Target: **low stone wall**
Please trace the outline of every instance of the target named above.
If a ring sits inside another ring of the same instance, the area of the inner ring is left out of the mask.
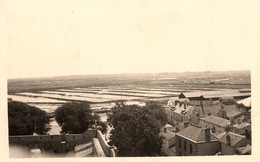
[[[38,136],[29,135],[9,136],[9,145],[18,145],[26,147],[29,149],[36,147],[40,148],[40,149],[45,151],[64,152],[69,151],[73,149],[76,145],[89,142],[89,141],[93,141],[91,140],[96,137],[96,130],[87,130],[85,133],[81,134],[71,134],[63,135],[65,134],[59,135],[36,135]]]
[[[95,140],[96,145],[94,145],[94,151],[97,151],[102,150],[103,154],[108,157],[116,157],[116,151],[117,149],[113,146],[109,146],[104,138],[102,134],[99,130],[89,130],[82,134],[78,134],[56,135],[39,135],[35,136],[31,135],[9,136],[9,144],[10,146],[14,145],[21,146],[28,149],[29,152],[32,148],[37,148],[41,149],[42,152],[48,152],[63,153],[71,151],[73,151],[76,145],[77,145],[90,142],[94,142],[93,139]],[[99,148],[95,148],[98,144]],[[96,154],[99,155],[99,153]]]
[[[116,155],[117,149],[113,146],[108,145],[108,144],[104,138],[102,134],[99,130],[97,130],[97,135],[98,141],[99,141],[101,146],[107,157],[116,157]]]

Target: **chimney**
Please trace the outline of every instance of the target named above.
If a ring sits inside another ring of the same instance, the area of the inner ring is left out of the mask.
[[[251,136],[248,130],[246,128],[245,131],[245,135],[246,139],[251,139]]]
[[[241,120],[242,119],[237,119],[237,123],[238,125],[242,123]]]
[[[206,142],[210,142],[211,138],[210,140],[210,128],[206,128],[208,127],[204,128],[205,136],[205,140]]]
[[[176,133],[180,131],[178,126],[177,128],[176,126],[175,131]]]
[[[224,109],[224,105],[225,104],[221,103],[221,109]]]
[[[212,132],[213,133],[217,132],[216,131],[216,129],[213,125]]]
[[[188,127],[189,125],[190,124],[186,121],[184,121],[184,128]]]
[[[196,111],[195,113],[198,118],[200,115],[197,111]]]
[[[226,143],[227,145],[231,145],[231,138],[228,134],[226,137]]]
[[[205,115],[204,110],[204,106],[202,102],[203,101],[200,101],[200,105],[202,110],[203,115]]]
[[[225,131],[228,132],[230,131],[230,126],[228,124],[225,128]]]
[[[175,100],[175,107],[177,105],[179,101],[177,100]]]
[[[211,97],[209,100],[210,102],[210,106],[213,106],[213,102]]]

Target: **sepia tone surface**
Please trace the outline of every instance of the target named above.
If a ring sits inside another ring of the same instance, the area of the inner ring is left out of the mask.
[[[254,1],[248,3],[244,1],[232,2],[217,1],[201,2],[195,3],[191,1],[180,2],[176,1],[168,1],[164,3],[141,1],[126,3],[114,1],[110,2],[70,2],[62,4],[58,1],[53,4],[39,2],[35,3],[28,1],[29,5],[19,4],[19,2],[8,2],[8,8],[5,1],[2,5],[6,16],[2,20],[6,35],[4,41],[7,47],[2,51],[6,51],[5,60],[8,60],[2,64],[4,71],[5,79],[9,79],[6,94],[13,95],[19,93],[24,97],[43,91],[52,96],[47,99],[59,101],[60,94],[56,94],[55,89],[65,89],[66,94],[72,88],[86,88],[90,85],[106,87],[110,86],[121,85],[115,94],[109,90],[103,97],[91,96],[83,96],[94,102],[103,102],[114,100],[116,95],[127,99],[150,97],[175,97],[178,93],[171,91],[171,95],[159,89],[169,89],[168,85],[181,84],[172,88],[173,89],[188,86],[192,89],[200,90],[205,88],[222,89],[228,88],[233,89],[251,89],[251,73],[253,82],[252,89],[253,93],[258,86],[253,81],[257,80],[256,69],[256,63],[259,58],[259,52],[258,39],[254,36],[259,36],[257,12],[258,2]],[[233,71],[242,70],[242,77],[235,78],[231,81],[225,82],[226,76],[234,75]],[[200,85],[224,79],[224,85]],[[74,90],[73,95],[79,99],[81,98]],[[232,71],[227,72],[214,73],[210,71]],[[122,94],[128,87],[127,95]],[[14,78],[32,78],[30,79],[16,79]],[[35,79],[33,78],[46,77],[43,79]],[[92,76],[78,76],[90,74]],[[54,76],[64,76],[60,77],[48,78]],[[255,120],[254,113],[251,120]],[[199,71],[203,73],[190,73]],[[92,91],[97,92],[98,87]],[[8,130],[6,124],[3,128]],[[40,5],[43,10],[38,10]],[[4,154],[9,154],[7,149]],[[7,80],[3,80],[4,86]],[[4,110],[2,114],[8,114]],[[6,103],[1,104],[7,107]],[[5,131],[4,136],[8,136]]]

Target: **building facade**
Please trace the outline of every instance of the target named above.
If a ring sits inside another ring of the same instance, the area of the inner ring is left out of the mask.
[[[177,133],[175,138],[176,140],[176,155],[179,156],[192,156],[209,155],[213,155],[217,153],[219,149],[219,144],[217,138],[210,133],[210,129],[208,128],[202,128],[195,126],[189,126]]]
[[[213,115],[209,115],[211,116],[207,116],[200,119],[200,126],[203,127],[207,127],[211,129],[213,133],[221,133],[225,131],[226,127],[230,125],[232,123],[229,120],[221,118],[222,117],[215,116]]]

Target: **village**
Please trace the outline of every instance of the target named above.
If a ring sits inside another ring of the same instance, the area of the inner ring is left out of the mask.
[[[169,124],[166,124],[161,134],[165,137],[164,140],[163,152],[167,155],[172,156],[190,156],[213,155],[244,155],[251,154],[251,97],[246,93],[241,93],[230,95],[223,94],[215,95],[202,95],[198,93],[181,93],[178,98],[169,101],[165,109],[167,114],[167,120]]]
[[[216,90],[201,91],[197,90],[184,92],[180,92],[179,95],[174,95],[175,97],[162,98],[155,96],[152,98],[134,100],[132,96],[123,102],[127,105],[135,105],[144,106],[148,100],[162,103],[167,117],[167,124],[161,130],[159,134],[163,139],[163,143],[161,147],[161,156],[193,156],[216,155],[246,155],[251,154],[251,89],[240,89],[236,90],[226,89]],[[49,135],[17,136],[9,136],[9,144],[25,146],[30,150],[32,156],[48,156],[48,151],[53,151],[60,154],[65,153],[63,156],[82,157],[102,157],[109,156],[116,157],[118,149],[114,146],[109,146],[110,132],[112,128],[108,126],[108,132],[103,135],[100,131],[88,130],[82,134],[68,134],[66,135],[53,132]],[[92,104],[91,108],[94,113],[101,115],[103,121],[107,123],[107,114],[111,112],[115,104],[104,104]],[[101,95],[108,95],[103,93],[108,93],[112,91],[110,86],[110,90],[103,90]],[[125,93],[132,93],[132,91],[124,89]],[[52,116],[54,109],[47,114]],[[118,91],[118,95],[123,94],[120,90],[113,90]],[[149,91],[152,93],[158,95],[158,92]],[[28,96],[35,100],[38,97]],[[72,93],[70,89],[69,95],[71,98]],[[133,95],[138,95],[138,91]],[[10,103],[13,98],[9,98]],[[169,92],[163,92],[169,95]],[[42,103],[33,103],[40,105]],[[27,95],[28,93],[21,93]],[[153,96],[151,94],[147,96]],[[63,95],[65,99],[67,97]],[[42,102],[45,100],[39,100]],[[32,95],[33,93],[28,94]]]

